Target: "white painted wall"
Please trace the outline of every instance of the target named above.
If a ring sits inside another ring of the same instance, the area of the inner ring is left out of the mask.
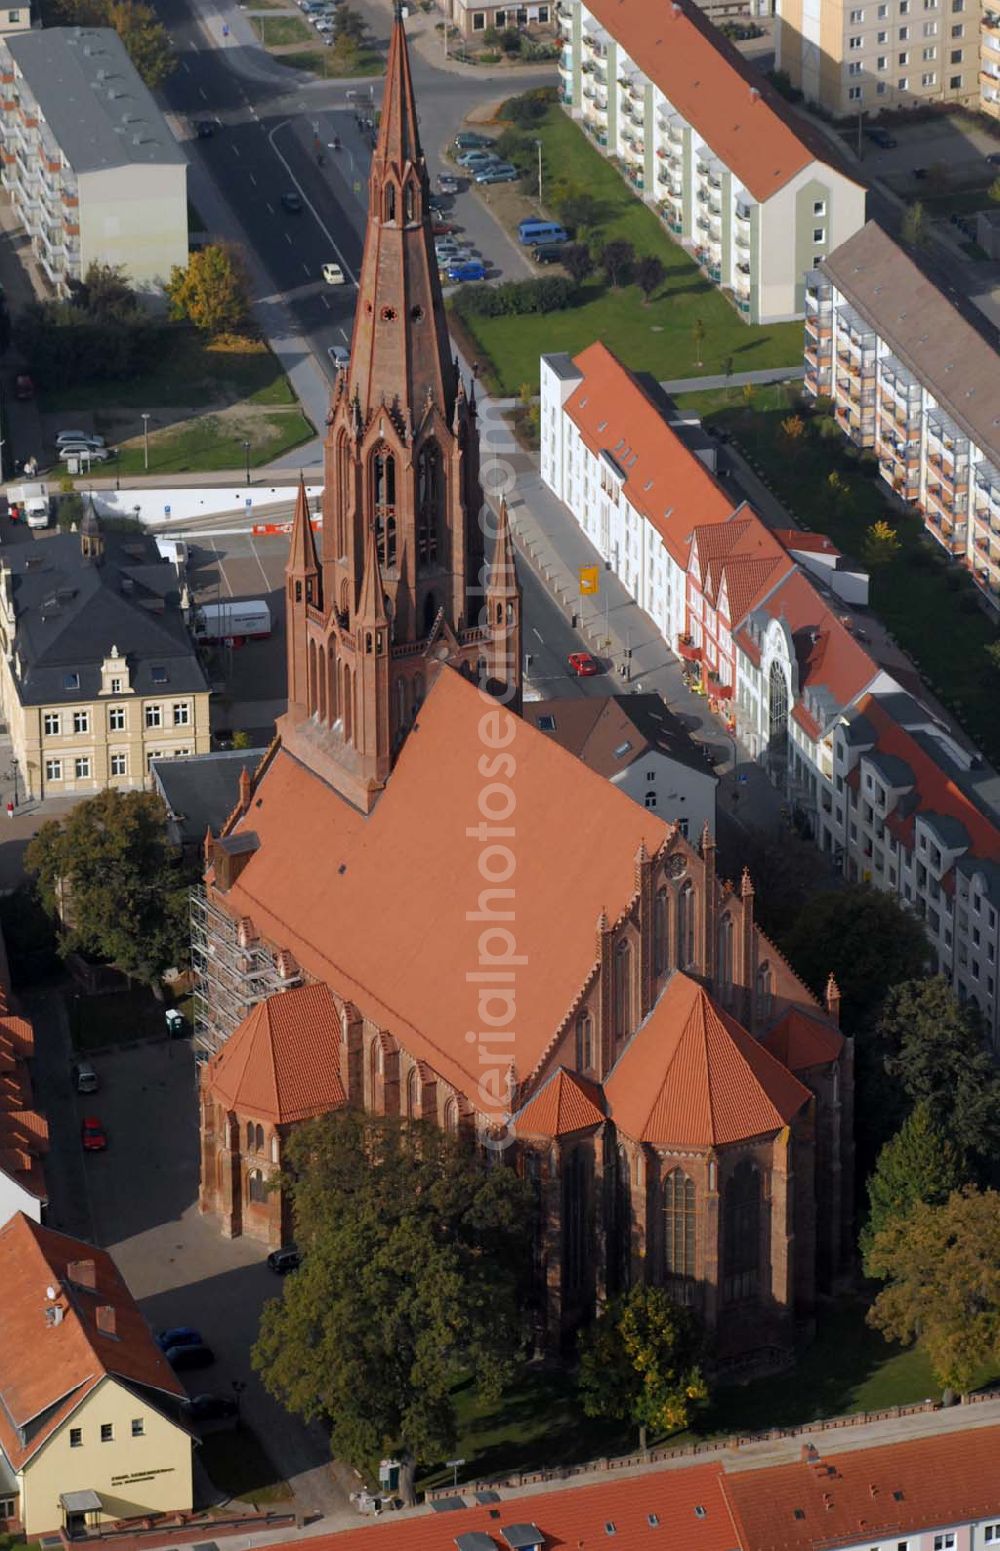
[[[707,764],[703,772],[671,759],[658,751],[650,750],[613,777],[613,782],[641,806],[654,806],[647,801],[649,794],[655,795],[655,811],[658,817],[670,822],[681,822],[686,835],[695,841],[707,823],[714,838],[716,830],[716,802],[717,778]]]
[[[143,524],[181,528],[194,519],[216,516],[230,519],[235,516],[245,516],[248,524],[267,519],[261,513],[280,505],[293,506],[297,493],[297,485],[265,487],[255,485],[251,487],[218,487],[210,488],[182,487],[98,489],[91,492],[99,515],[135,517]],[[312,506],[322,497],[323,485],[308,485],[305,490]]]
[[[0,1227],[4,1224],[16,1213],[20,1211],[33,1221],[41,1222],[41,1203],[15,1180],[4,1171],[0,1169]]]

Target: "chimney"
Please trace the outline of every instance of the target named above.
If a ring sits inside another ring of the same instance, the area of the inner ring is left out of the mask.
[[[97,1306],[95,1318],[98,1331],[108,1336],[117,1337],[116,1324],[116,1312],[114,1306],[109,1304],[105,1304]]]
[[[760,90],[755,86],[750,87],[750,93],[751,101],[756,101],[760,99]]]
[[[67,1279],[78,1286],[92,1290],[96,1290],[96,1267],[93,1258],[67,1262],[66,1273]]]

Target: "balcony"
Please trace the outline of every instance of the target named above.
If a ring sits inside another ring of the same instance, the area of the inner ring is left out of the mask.
[[[741,231],[737,230],[734,235],[733,239],[735,247],[741,251],[750,252],[750,238]]]
[[[560,75],[567,78],[572,79],[574,71],[574,67],[572,54],[567,55],[565,53],[560,56],[557,67]]]
[[[750,222],[752,207],[741,201],[737,201],[735,208],[736,219],[741,222]]]

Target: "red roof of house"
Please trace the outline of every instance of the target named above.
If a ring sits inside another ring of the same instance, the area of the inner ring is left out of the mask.
[[[969,834],[972,855],[1000,862],[1000,831],[923,748],[889,714],[879,700],[869,695],[859,702],[859,709],[876,730],[878,752],[897,756],[910,766],[915,776],[916,811],[928,814],[948,815],[960,821]],[[913,829],[913,812],[904,818],[895,812],[887,816],[886,825],[912,849]]]
[[[181,1398],[187,1393],[153,1340],[152,1333],[110,1255],[86,1243],[43,1227],[18,1212],[0,1229],[0,1397],[0,1446],[17,1471],[44,1443],[86,1395],[108,1376]],[[114,1310],[114,1334],[98,1329],[96,1315],[101,1306]],[[74,1262],[88,1263],[92,1272],[93,1288],[69,1273]],[[55,1305],[63,1312],[57,1324],[46,1319],[46,1308]]]
[[[773,1056],[792,1072],[797,1072],[838,1059],[843,1049],[844,1037],[831,1024],[812,1017],[796,1008],[790,1008],[761,1041]]]
[[[797,529],[772,529],[773,535],[787,550],[821,554],[835,557],[839,557],[841,553],[826,535]]]
[[[601,341],[596,341],[573,359],[584,377],[568,398],[564,409],[595,457],[607,451],[625,474],[625,492],[633,507],[649,520],[676,561],[686,568],[692,535],[699,525],[726,522],[733,513],[732,499],[697,456],[684,444],[640,383]]]
[[[558,1137],[597,1126],[604,1121],[603,1100],[599,1086],[560,1066],[545,1082],[515,1117],[515,1129],[518,1135]]]
[[[610,1114],[620,1130],[637,1141],[699,1147],[726,1144],[773,1132],[787,1124],[809,1099],[809,1092],[773,1055],[715,1003],[701,985],[681,972],[675,972],[648,1018],[625,1049],[604,1084]]]
[[[1000,1468],[1000,1428],[993,1426],[826,1455],[814,1462],[801,1462],[727,1474],[723,1483],[744,1551],[815,1551],[815,1547],[862,1545],[1000,1515],[997,1479]]]
[[[838,163],[830,147],[799,120],[793,128],[789,111],[777,92],[743,60],[736,49],[692,6],[685,4],[652,4],[647,0],[587,0],[587,9],[656,86],[756,200],[765,200],[815,161]]]
[[[343,1106],[347,1101],[340,1074],[340,1019],[328,986],[317,982],[272,996],[255,1005],[209,1064],[205,1083],[228,1110],[277,1124],[296,1122]]]
[[[596,922],[602,910],[615,920],[632,900],[640,842],[652,856],[672,832],[668,826],[526,721],[484,700],[476,686],[444,666],[432,685],[385,790],[366,818],[284,749],[279,750],[255,787],[253,807],[236,827],[256,834],[259,844],[225,897],[229,914],[248,917],[267,941],[291,950],[301,967],[395,1035],[416,1059],[424,1059],[446,1082],[471,1098],[481,1092],[480,1051],[467,1032],[478,1028],[479,986],[474,979],[483,952],[479,911],[489,906],[491,887],[513,888],[516,946],[514,1039],[503,1048],[522,1082],[530,1079],[575,1003],[596,961]],[[486,860],[502,880],[491,886],[479,868],[486,847],[466,833],[481,824],[479,759],[485,748],[483,727],[513,762],[509,783],[516,806],[508,848],[514,870],[504,884],[507,856]]]
[[[800,570],[793,570],[761,605],[768,615],[786,623],[792,636],[798,661],[800,694],[810,687],[825,687],[840,708],[850,706],[872,683],[880,672],[875,662],[845,627],[817,589]]]

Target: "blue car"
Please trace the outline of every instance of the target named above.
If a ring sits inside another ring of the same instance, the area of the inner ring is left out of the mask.
[[[172,1327],[156,1333],[155,1340],[161,1351],[166,1352],[170,1349],[185,1346],[203,1345],[203,1335],[193,1327]]]
[[[486,267],[480,260],[470,260],[452,265],[447,269],[447,279],[452,282],[462,282],[481,281],[486,278]]]

